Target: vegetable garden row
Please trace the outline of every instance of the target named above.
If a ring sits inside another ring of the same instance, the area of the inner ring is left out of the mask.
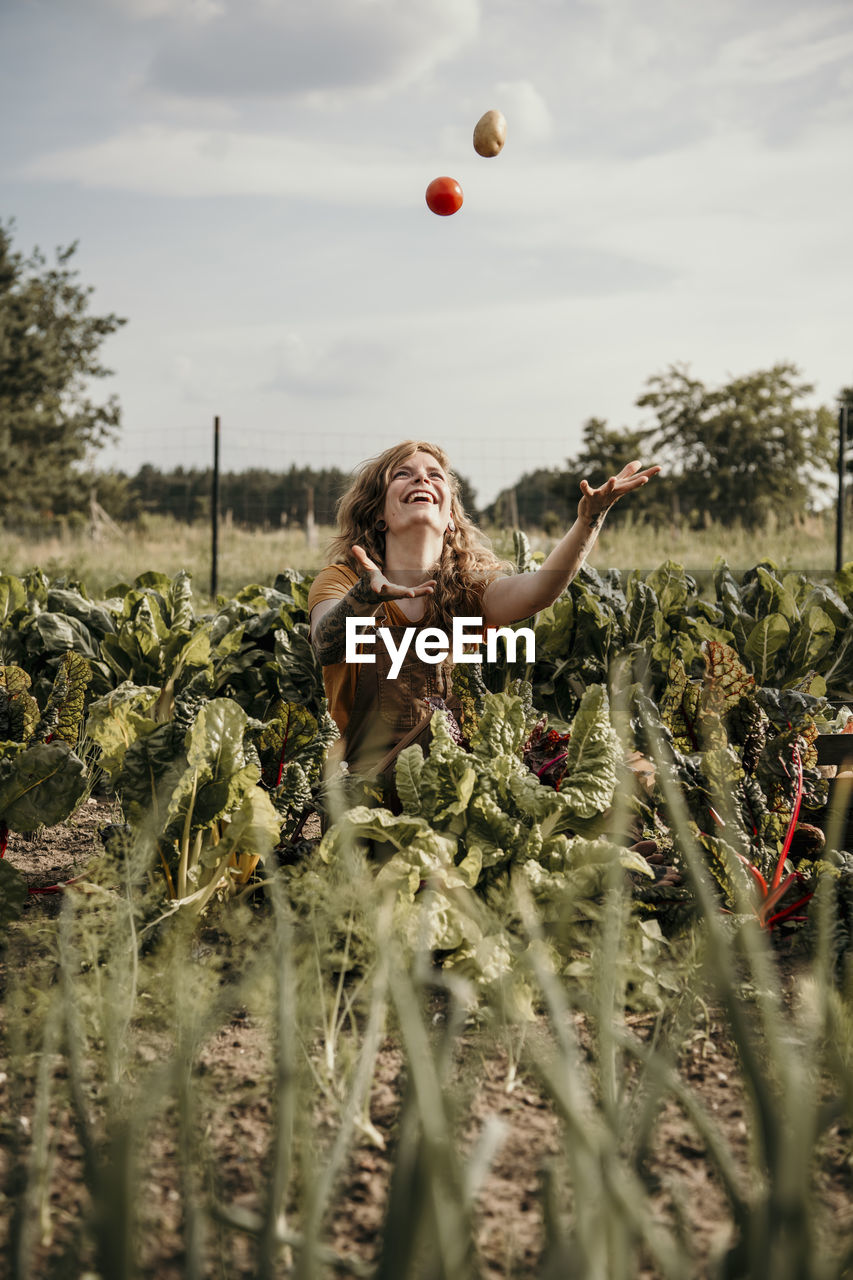
[[[834,890],[836,958],[849,951],[853,922],[853,856],[823,847],[828,784],[817,764],[817,737],[844,731],[853,697],[853,566],[825,584],[762,562],[738,580],[722,561],[714,567],[714,599],[704,598],[690,574],[671,562],[648,574],[582,571],[560,599],[535,619],[536,664],[458,667],[464,709],[459,727],[437,714],[429,756],[412,746],[400,755],[396,778],[402,813],[388,811],[356,779],[323,777],[328,750],[338,734],[324,702],[321,674],[308,638],[308,578],[293,571],[279,575],[273,586],[250,585],[208,612],[196,612],[188,575],[146,574],[94,601],[83,584],[32,573],[0,577],[0,848],[5,855],[7,833],[63,822],[95,786],[117,794],[128,825],[113,832],[116,857],[127,840],[148,851],[147,875],[162,912],[200,913],[211,903],[253,891],[271,858],[284,866],[292,900],[311,893],[345,848],[362,843],[379,855],[379,882],[394,885],[399,934],[442,955],[443,964],[484,985],[507,979],[519,947],[517,889],[521,881],[556,940],[562,912],[594,911],[616,863],[630,872],[636,909],[666,928],[688,919],[696,906],[691,878],[661,877],[644,853],[677,867],[682,860],[666,797],[678,790],[723,911],[756,914],[763,928],[810,933],[809,903],[822,880]],[[0,862],[0,919],[19,913],[29,889],[8,858]],[[322,805],[332,819],[318,847],[299,840],[306,815]],[[516,569],[535,568],[522,534],[516,537]]]

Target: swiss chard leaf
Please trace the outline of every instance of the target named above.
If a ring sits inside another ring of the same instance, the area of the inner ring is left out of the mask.
[[[41,738],[59,737],[65,740],[72,748],[76,746],[80,735],[80,728],[83,716],[85,694],[92,677],[91,665],[80,655],[69,651],[60,661],[52,689],[44,708],[36,733]]]
[[[17,665],[0,666],[0,742],[12,742],[27,743],[33,735],[39,718],[39,708],[36,700],[29,692],[31,681],[29,675]]]
[[[786,676],[785,683],[792,683],[812,669],[818,668],[824,657],[829,651],[835,639],[836,628],[828,614],[817,605],[811,605],[803,613],[800,624],[793,636],[786,657]]]
[[[13,756],[0,757],[0,817],[11,830],[27,832],[42,826],[52,826],[67,819],[85,794],[87,783],[86,766],[61,738],[48,743],[36,743]]]
[[[761,618],[750,631],[744,649],[743,656],[751,665],[759,685],[766,685],[771,681],[781,654],[788,644],[790,633],[790,627],[786,618],[780,613],[771,613]]]
[[[621,753],[618,738],[610,723],[607,693],[603,686],[593,686],[585,693],[571,727],[571,735],[567,748],[566,770],[560,785],[560,793],[575,817],[590,820],[604,812],[611,804],[617,780],[617,770]]]

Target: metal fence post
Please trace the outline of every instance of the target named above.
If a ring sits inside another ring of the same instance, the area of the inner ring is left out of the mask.
[[[218,535],[219,513],[219,462],[220,440],[220,416],[214,416],[214,439],[211,507],[211,578],[210,593],[212,601],[216,599],[218,583]]]

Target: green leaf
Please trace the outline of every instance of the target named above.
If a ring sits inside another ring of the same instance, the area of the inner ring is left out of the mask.
[[[292,761],[284,766],[280,784],[272,794],[273,801],[279,816],[279,822],[285,822],[289,833],[291,823],[295,821],[312,802],[312,793],[311,782],[302,765]]]
[[[758,564],[753,571],[754,580],[745,595],[754,617],[759,618],[765,614],[779,614],[791,624],[799,621],[800,614],[794,594],[765,564]],[[751,575],[746,574],[744,580],[747,584]]]
[[[318,731],[318,722],[306,707],[298,704],[279,701],[274,706],[271,715],[256,738],[256,744],[260,756],[264,780],[270,786],[276,786],[279,768],[292,761],[306,762],[312,755],[310,749]]]
[[[343,854],[352,843],[376,842],[389,845],[400,851],[405,851],[408,862],[422,869],[452,863],[458,842],[436,832],[425,819],[405,814],[396,815],[383,808],[372,809],[362,805],[350,810],[324,834],[319,851],[324,861],[332,861]]]
[[[571,596],[560,596],[551,606],[539,612],[534,630],[538,660],[551,657],[558,658],[564,655],[570,643],[574,628],[575,616],[574,601]]]
[[[238,856],[242,854],[256,855],[262,859],[267,857],[278,844],[281,826],[281,819],[267,792],[256,785],[244,795],[239,805],[223,824],[223,830],[215,852],[220,856],[231,854]]]
[[[322,670],[311,643],[307,623],[298,623],[289,630],[278,628],[274,634],[274,644],[275,672],[281,697],[288,701],[301,703],[314,707],[318,706],[324,697]]]
[[[101,656],[99,643],[86,626],[76,618],[63,616],[57,613],[43,612],[33,619],[33,629],[37,634],[40,649],[50,655],[61,654],[71,650],[93,661],[97,661]],[[28,647],[32,652],[36,647],[32,634],[28,638]]]
[[[424,755],[420,746],[414,745],[401,751],[397,758],[395,774],[395,786],[404,811],[411,815],[419,815],[422,809],[421,792],[421,777],[424,765]]]
[[[474,789],[476,774],[472,757],[454,742],[447,731],[445,717],[438,714],[433,716],[431,723],[431,747],[429,756],[424,759],[422,766],[412,766],[417,772],[417,796],[409,789],[408,798],[417,807],[411,809],[404,804],[407,813],[416,814],[438,828],[447,824],[456,833],[464,828],[464,815]],[[408,756],[403,770],[410,768],[414,752],[422,753],[420,747],[416,745],[399,754]]]
[[[615,862],[619,863],[625,870],[641,874],[654,880],[654,873],[646,860],[635,851],[624,847],[604,838],[588,839],[578,836],[570,842],[568,852],[569,870],[593,866],[606,866]]]
[[[714,565],[714,579],[716,599],[723,613],[726,626],[731,629],[733,625],[741,616],[743,612],[739,587],[725,560],[718,557]]]
[[[52,735],[63,738],[72,748],[76,746],[80,733],[80,726],[83,714],[85,692],[92,678],[92,670],[87,660],[77,653],[70,652],[65,654],[61,660],[54,679],[54,683],[37,729],[38,736],[45,738]]]
[[[114,774],[114,786],[121,797],[128,819],[135,824],[151,819],[159,828],[163,797],[170,795],[184,771],[185,760],[176,743],[173,727],[170,723],[158,725],[152,721],[148,721],[153,728],[135,738],[124,751],[120,766]],[[140,731],[147,726],[139,724]],[[132,724],[132,715],[127,721]]]
[[[199,626],[193,632],[176,626],[169,634],[162,647],[161,669],[165,677],[172,677],[176,672],[188,669],[195,670],[211,667],[211,648],[209,630],[205,627]]]
[[[628,587],[629,612],[624,622],[624,638],[626,644],[640,644],[654,635],[654,621],[658,606],[657,598],[654,589],[640,578],[632,578]]]
[[[208,826],[221,817],[230,813],[242,802],[244,796],[260,780],[260,768],[256,752],[247,748],[245,737],[250,718],[233,699],[217,698],[202,706],[188,735],[186,746],[187,768],[173,791],[168,807],[167,824],[170,831],[182,827],[187,810],[192,807],[191,829]]]
[[[560,791],[576,818],[590,819],[604,812],[611,804],[616,784],[620,751],[619,740],[610,723],[608,698],[604,687],[599,685],[590,687],[585,693],[571,727],[565,773],[560,785]]]
[[[749,633],[743,656],[751,664],[758,683],[762,685],[770,683],[772,674],[775,670],[777,657],[788,643],[790,632],[789,623],[782,614],[772,613],[760,619]]]
[[[549,839],[558,832],[571,829],[576,814],[573,798],[569,792],[557,791],[551,786],[543,785],[533,773],[526,771],[510,778],[509,787],[512,798],[520,814],[536,824],[536,829],[541,839]]]
[[[52,826],[63,821],[71,814],[86,791],[87,779],[85,764],[74,754],[63,740],[57,739],[49,743],[36,743],[13,757],[0,758],[0,817],[13,830],[27,832],[42,826]]]
[[[537,566],[532,553],[527,535],[521,529],[513,529],[513,560],[516,573],[532,572],[536,570]]]
[[[107,608],[86,598],[81,592],[73,589],[52,586],[48,592],[47,603],[47,611],[67,617],[73,617],[83,624],[92,635],[98,637],[115,632],[115,624],[113,616]]]
[[[853,701],[853,655],[853,627],[845,632],[842,641],[834,648],[824,672],[826,683],[826,693],[831,698]]]
[[[39,711],[37,701],[29,692],[31,682],[30,676],[21,668],[14,664],[0,667],[0,741],[28,742],[33,735],[39,718]]]
[[[12,616],[25,607],[27,600],[27,593],[25,585],[19,578],[4,574],[0,576],[0,627],[9,625]]]
[[[134,584],[137,596],[146,591],[153,591],[165,598],[170,592],[172,585],[172,580],[164,573],[157,571],[146,571],[136,578]]]
[[[747,672],[734,649],[729,645],[712,641],[705,646],[705,657],[706,667],[703,696],[702,700],[704,708],[721,716],[738,704],[741,698],[751,696],[755,689],[755,678]]]
[[[604,665],[609,657],[613,636],[617,634],[622,615],[616,613],[608,602],[595,596],[588,589],[584,589],[583,594],[576,595],[575,606],[575,643],[581,652],[585,653],[587,660],[594,659],[597,669]]]
[[[527,736],[526,718],[521,699],[517,695],[505,694],[493,694],[487,699],[476,731],[471,741],[472,751],[485,759],[504,754],[519,755]]]
[[[656,594],[659,610],[667,621],[678,618],[685,613],[691,595],[695,594],[695,583],[686,573],[683,566],[671,561],[667,561],[647,576],[646,583]]]
[[[683,644],[681,637],[688,636],[695,647],[699,648],[706,642],[713,642],[723,645],[731,644],[734,638],[733,633],[716,625],[704,616],[686,615],[680,620],[678,628],[679,642]]]
[[[154,686],[138,686],[126,680],[111,692],[90,703],[85,729],[85,735],[100,748],[99,762],[113,781],[122,766],[127,749],[139,738],[148,736],[158,726],[151,713],[160,691]]]
[[[484,865],[491,867],[498,866],[509,860],[526,836],[526,831],[519,820],[511,815],[493,796],[486,792],[478,792],[470,802],[468,820],[468,838],[482,848]]]
[[[818,667],[825,655],[829,652],[836,635],[836,628],[828,614],[817,605],[811,605],[804,613],[799,627],[793,636],[787,656],[786,673],[786,683],[790,683],[811,669]]]
[[[195,619],[192,601],[191,575],[184,570],[180,570],[169,585],[167,592],[172,629],[192,630],[195,624]]]

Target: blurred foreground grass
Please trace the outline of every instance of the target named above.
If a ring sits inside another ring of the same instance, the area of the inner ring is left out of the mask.
[[[27,539],[0,528],[0,572],[20,575],[37,566],[52,578],[63,576],[83,582],[92,596],[103,595],[114,583],[132,580],[143,571],[156,570],[172,575],[182,568],[191,572],[198,602],[209,600],[211,565],[211,530],[206,523],[187,525],[165,517],[147,517],[144,521],[94,541],[85,531]],[[593,567],[650,570],[670,558],[690,570],[710,569],[721,554],[735,572],[750,568],[763,559],[773,560],[780,568],[813,571],[832,570],[835,558],[835,526],[832,514],[795,521],[776,520],[759,532],[712,524],[699,532],[676,526],[655,530],[626,519],[606,525],[589,561]],[[302,529],[249,530],[223,523],[219,536],[218,593],[227,597],[249,582],[270,583],[286,567],[314,573],[326,562],[326,551],[334,530],[320,526],[311,545]],[[507,528],[487,528],[496,551],[503,556],[512,556],[512,531]],[[547,552],[557,539],[531,531],[532,549]]]

